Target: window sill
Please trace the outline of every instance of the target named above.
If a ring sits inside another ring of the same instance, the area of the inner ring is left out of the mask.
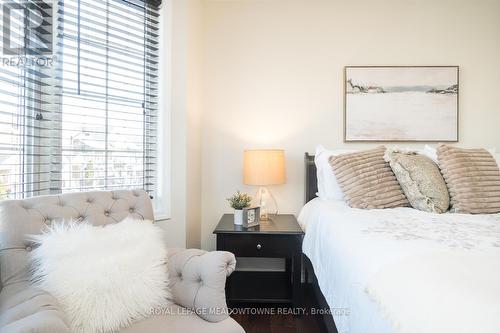
[[[155,222],[160,221],[164,221],[169,220],[171,219],[170,215],[165,213],[159,212],[154,212]]]

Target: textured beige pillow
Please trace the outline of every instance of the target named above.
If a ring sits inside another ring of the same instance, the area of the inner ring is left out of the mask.
[[[449,209],[450,199],[446,184],[437,165],[429,158],[425,156],[416,154],[415,152],[406,152],[388,149],[383,157],[390,165],[405,195],[412,207],[423,211],[437,213],[444,213]]]
[[[341,188],[344,193],[345,199],[350,206],[356,208],[372,209],[377,208],[390,208],[408,206],[409,204],[397,180],[388,163],[384,161],[385,146],[377,148],[353,153],[331,156],[329,161],[334,173]]]
[[[446,145],[440,145],[437,149],[437,154],[440,168],[448,187],[451,199],[452,212],[479,214],[494,213],[500,213],[500,172],[495,160],[491,154],[485,149],[466,149],[454,147]]]

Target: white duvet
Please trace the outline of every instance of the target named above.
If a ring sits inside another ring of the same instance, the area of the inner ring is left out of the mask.
[[[339,333],[386,333],[393,332],[408,333],[419,332],[454,333],[465,332],[500,333],[500,215],[431,214],[408,208],[376,210],[351,209],[342,201],[324,201],[317,198],[305,205],[299,217],[299,221],[306,232],[303,244],[303,251],[311,260],[321,289],[333,313]]]

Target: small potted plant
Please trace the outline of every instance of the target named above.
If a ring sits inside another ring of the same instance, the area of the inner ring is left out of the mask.
[[[252,199],[248,194],[244,193],[240,193],[240,191],[237,191],[237,193],[227,199],[230,205],[234,210],[234,224],[237,225],[242,225],[243,223],[243,209],[249,207]]]

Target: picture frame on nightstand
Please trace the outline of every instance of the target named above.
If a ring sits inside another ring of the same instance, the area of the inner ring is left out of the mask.
[[[243,227],[245,228],[249,228],[254,227],[260,225],[260,207],[258,206],[253,206],[255,207],[244,208],[243,211]]]

